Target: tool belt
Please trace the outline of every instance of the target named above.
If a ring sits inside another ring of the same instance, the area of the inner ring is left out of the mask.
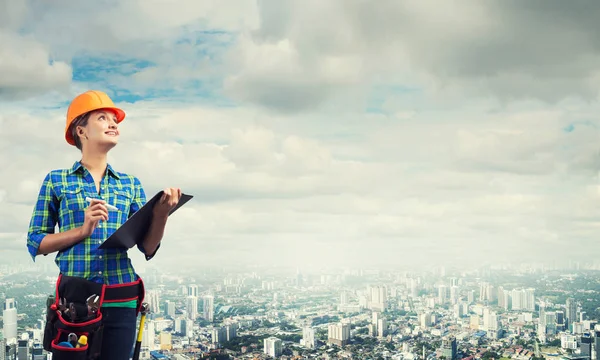
[[[137,312],[140,312],[145,292],[143,282],[141,278],[134,282],[123,284],[108,285],[92,282],[82,278],[67,276],[60,274],[56,282],[56,288],[55,295],[51,295],[47,301],[47,312],[44,333],[43,346],[46,351],[51,352],[54,360],[95,360],[100,359],[102,346],[103,322],[102,305],[106,303],[137,300]]]

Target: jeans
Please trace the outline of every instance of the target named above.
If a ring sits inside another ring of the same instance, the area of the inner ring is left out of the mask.
[[[136,309],[130,308],[107,307],[102,309],[104,328],[102,338],[103,336],[101,355],[101,360],[129,360],[132,355],[136,337],[137,313]]]

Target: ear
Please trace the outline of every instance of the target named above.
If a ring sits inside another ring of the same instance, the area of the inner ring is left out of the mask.
[[[80,139],[85,137],[86,138],[88,137],[86,136],[85,135],[84,127],[80,126],[77,126],[77,133],[80,138]]]

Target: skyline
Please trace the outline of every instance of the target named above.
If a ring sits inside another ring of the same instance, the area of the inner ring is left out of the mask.
[[[551,262],[593,260],[600,215],[598,171],[599,50],[594,44],[600,5],[568,5],[558,1],[524,4],[513,1],[482,3],[468,0],[451,6],[420,1],[384,2],[375,8],[356,1],[307,2],[239,1],[233,6],[187,0],[119,3],[108,1],[81,3],[2,0],[0,8],[0,109],[0,166],[0,240],[4,244],[0,262],[32,262],[26,250],[26,231],[43,176],[52,169],[70,167],[79,157],[78,151],[65,143],[63,136],[66,108],[73,96],[90,88],[106,91],[127,113],[119,143],[108,159],[115,169],[139,177],[149,198],[165,186],[178,186],[195,198],[171,217],[158,256],[148,264],[134,248],[129,253],[136,269],[201,262],[208,266],[222,263],[287,265],[352,264],[419,266],[518,262],[532,259]],[[54,254],[36,259],[36,263],[53,265]]]

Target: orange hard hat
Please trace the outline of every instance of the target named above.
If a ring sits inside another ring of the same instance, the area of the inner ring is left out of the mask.
[[[66,119],[65,137],[67,142],[71,145],[75,146],[75,142],[69,129],[69,128],[74,120],[81,115],[94,110],[107,109],[114,111],[117,118],[117,123],[120,123],[125,117],[125,112],[121,109],[116,107],[110,97],[104,92],[96,90],[90,90],[75,97],[69,106]]]

